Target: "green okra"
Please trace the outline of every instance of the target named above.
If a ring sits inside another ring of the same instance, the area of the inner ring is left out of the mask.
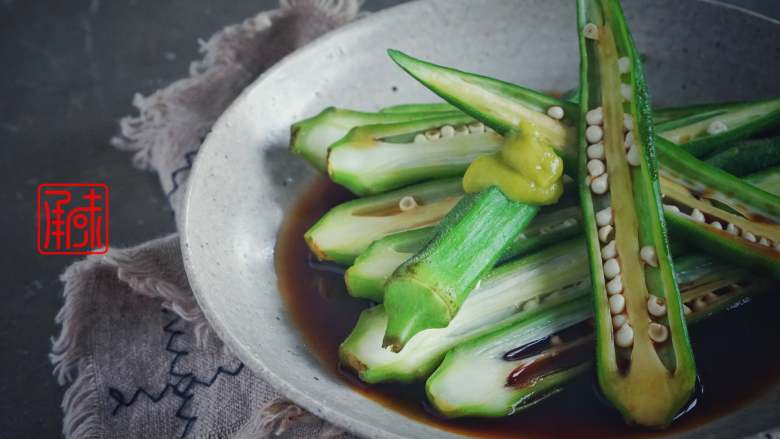
[[[367,299],[377,302],[383,302],[385,284],[396,269],[424,247],[435,234],[436,226],[400,232],[375,241],[365,250],[345,272],[345,281],[349,294],[355,297]],[[540,250],[553,244],[565,241],[581,233],[581,219],[578,207],[565,200],[553,206],[543,208],[533,221],[511,245],[502,256],[499,263]]]
[[[577,0],[580,57],[579,180],[584,229],[589,254],[595,323],[597,377],[602,392],[628,422],[656,428],[665,428],[690,399],[695,388],[696,370],[683,313],[683,307],[674,273],[661,202],[650,101],[640,61],[618,0]],[[653,311],[652,303],[663,304],[663,313]]]
[[[469,163],[478,157],[498,150],[504,139],[492,130],[486,130],[479,122],[480,131],[476,131],[473,118],[462,113],[446,112],[419,120],[356,127],[340,140],[331,145],[327,161],[328,172],[331,179],[358,195],[367,195],[382,192],[428,179],[463,175]],[[466,136],[455,131],[465,131]]]
[[[757,189],[749,184],[703,163],[665,138],[657,137],[656,145],[661,179],[661,189],[665,196],[674,193],[670,199],[668,209],[678,209],[705,222],[700,224],[702,237],[716,244],[730,241],[730,245],[708,246],[726,257],[739,256],[732,248],[737,247],[747,251],[756,250],[762,241],[774,248],[779,241],[777,213],[780,209],[780,197]],[[390,51],[391,56],[400,66],[423,84],[460,109],[501,133],[517,120],[501,109],[525,108],[524,114],[536,113],[535,118],[548,117],[549,133],[570,133],[573,137],[576,130],[569,123],[579,121],[577,104],[559,100],[531,90],[493,79],[425,62],[396,51]],[[739,133],[753,130],[748,125],[755,123],[760,126],[777,118],[770,113],[754,120],[745,115],[756,114],[761,102],[754,107],[748,104],[735,105],[728,112],[742,114],[728,128]],[[548,135],[561,157],[568,161],[568,171],[576,164],[576,140],[567,134],[559,136]],[[771,265],[773,274],[780,265],[780,250],[772,253],[760,252],[765,259],[761,266]],[[559,121],[545,115],[550,107],[561,107],[566,117]],[[734,263],[752,265],[752,260],[736,258]],[[717,227],[733,232],[725,236]],[[721,136],[712,136],[711,140],[716,141]],[[549,128],[557,123],[559,128]],[[686,201],[697,205],[685,205]],[[676,178],[665,178],[671,174]],[[669,224],[674,228],[677,222]],[[693,203],[696,199],[703,203]]]
[[[780,137],[767,138],[747,140],[738,142],[732,146],[708,157],[705,161],[709,164],[737,176],[743,176],[757,172],[768,167],[780,164]]]
[[[329,107],[313,117],[297,122],[291,126],[290,150],[300,155],[316,168],[322,171],[326,169],[326,160],[329,146],[340,139],[356,126],[378,123],[392,123],[406,121],[414,121],[423,118],[430,117],[430,110],[426,109],[423,113],[413,112],[402,112],[382,114],[356,111]]]
[[[509,246],[536,215],[540,207],[510,200],[494,185],[479,193],[467,194],[440,224],[434,237],[424,248],[395,271],[385,286],[384,306],[389,320],[382,345],[398,353],[417,332],[429,329],[446,327],[459,310],[460,306],[477,283],[495,264]]]
[[[510,324],[520,318],[524,312],[536,307],[546,308],[575,296],[587,298],[588,288],[566,289],[586,279],[587,271],[585,249],[581,239],[571,239],[495,268],[466,299],[459,312],[447,327],[423,331],[411,338],[401,352],[393,352],[381,346],[388,322],[385,305],[378,305],[363,312],[353,330],[339,348],[339,357],[343,364],[357,373],[361,380],[370,383],[393,381],[409,382],[426,377],[437,365],[448,350],[460,343],[478,336],[505,324]]]
[[[593,315],[591,304],[579,309],[571,302],[558,305],[558,311],[568,304],[567,317],[578,315],[579,319],[562,331],[555,333],[544,326],[544,319],[552,316],[550,310],[542,311],[543,318],[522,320],[459,344],[447,354],[439,366],[426,382],[426,393],[431,404],[438,412],[447,417],[501,417],[518,413],[563,390],[567,381],[591,369],[594,344],[593,330],[585,320]],[[732,268],[700,255],[688,255],[675,259],[675,269],[685,304],[687,324],[690,325],[743,303],[759,294],[771,290],[771,283],[758,281],[748,271]],[[560,312],[554,316],[560,318]]]
[[[304,238],[313,254],[321,260],[327,260],[348,265],[372,242],[395,232],[424,227],[438,223],[455,205],[463,195],[462,185],[459,178],[428,182],[367,198],[353,200],[342,204],[332,209],[321,218],[305,233]],[[405,208],[413,205],[413,211]]]

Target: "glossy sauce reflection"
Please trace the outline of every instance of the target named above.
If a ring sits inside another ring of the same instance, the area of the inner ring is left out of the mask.
[[[511,417],[496,419],[471,419],[445,420],[438,417],[426,406],[422,385],[412,386],[387,385],[367,386],[338,367],[337,349],[354,325],[360,312],[371,304],[347,296],[341,272],[313,264],[302,235],[305,231],[331,207],[352,198],[348,192],[323,178],[317,179],[296,203],[283,224],[276,250],[276,262],[279,284],[291,317],[300,330],[305,343],[327,370],[343,379],[344,383],[370,398],[413,419],[456,433],[474,437],[498,438],[619,437],[652,437],[662,435],[657,432],[640,431],[626,427],[618,414],[599,399],[592,375],[586,375],[571,383],[565,391],[530,409]],[[682,432],[729,413],[764,395],[780,383],[780,351],[777,347],[776,335],[780,326],[773,310],[780,309],[780,299],[770,293],[737,310],[728,312],[701,323],[690,331],[704,392],[696,409],[676,422],[664,434]]]

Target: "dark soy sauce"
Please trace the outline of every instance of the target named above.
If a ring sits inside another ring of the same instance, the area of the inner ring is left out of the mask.
[[[341,275],[338,271],[313,267],[303,236],[304,232],[331,207],[352,198],[348,192],[322,177],[315,181],[294,205],[281,229],[276,250],[276,263],[280,289],[290,313],[307,346],[329,372],[339,377],[356,391],[412,419],[463,435],[490,438],[541,438],[566,437],[589,438],[620,437],[650,437],[683,432],[730,413],[761,397],[780,383],[780,353],[776,339],[780,325],[776,310],[780,309],[780,297],[770,292],[737,309],[711,318],[692,327],[690,331],[704,393],[693,411],[675,422],[671,428],[661,433],[626,427],[618,413],[601,402],[594,391],[592,374],[585,374],[568,385],[564,391],[528,410],[509,417],[497,419],[442,419],[426,404],[422,385],[365,385],[347,371],[339,369],[337,350],[356,322],[360,312],[372,304],[348,297]]]

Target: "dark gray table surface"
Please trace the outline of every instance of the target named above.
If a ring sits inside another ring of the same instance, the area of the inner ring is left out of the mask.
[[[0,217],[0,242],[5,246],[0,256],[0,281],[3,302],[0,313],[0,438],[47,438],[61,436],[61,389],[56,383],[47,357],[51,338],[58,330],[53,319],[62,302],[59,275],[76,258],[61,256],[41,256],[36,253],[36,192],[39,182],[105,181],[111,189],[111,246],[128,246],[174,231],[171,212],[153,174],[145,174],[131,167],[130,156],[109,146],[108,139],[117,132],[117,119],[134,111],[129,102],[135,92],[147,94],[186,74],[190,60],[198,57],[196,39],[206,38],[221,27],[278,4],[275,0],[238,1],[198,0],[74,0],[68,1],[22,0],[1,0],[0,5],[0,206],[5,210]],[[779,18],[780,2],[773,0],[735,0],[731,2]],[[365,9],[376,10],[403,2],[399,0],[367,0]]]

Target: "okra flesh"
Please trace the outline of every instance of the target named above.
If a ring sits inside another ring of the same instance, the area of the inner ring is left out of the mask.
[[[480,123],[474,123],[474,119],[462,113],[442,113],[442,116],[435,116],[413,121],[362,126],[354,128],[345,137],[331,145],[327,161],[328,174],[333,181],[362,196],[378,193],[424,180],[462,175],[470,163],[477,157],[497,151],[502,144],[503,138],[492,130],[488,130]]]
[[[588,370],[592,365],[591,355],[594,341],[593,333],[586,321],[592,314],[592,307],[586,307],[587,313],[583,316],[580,309],[569,309],[564,319],[571,324],[558,333],[536,330],[531,322],[525,321],[494,331],[458,345],[447,354],[441,364],[426,381],[426,393],[433,407],[444,416],[451,418],[467,416],[478,417],[491,417],[508,416],[527,409],[547,397],[563,390],[568,381]],[[756,295],[771,289],[771,283],[757,282],[745,271],[731,269],[724,265],[715,263],[709,258],[691,255],[680,258],[676,266],[684,301],[688,308],[687,321],[690,325],[744,302]]]
[[[320,260],[326,260],[348,265],[374,241],[396,232],[425,227],[439,222],[457,203],[463,195],[460,178],[455,178],[423,183],[375,196],[346,202],[332,209],[321,218],[304,234],[304,238],[313,254]],[[404,210],[400,207],[403,200],[414,200],[414,209]]]
[[[696,372],[666,237],[666,227],[662,212],[650,104],[640,62],[627,29],[619,2],[610,0],[578,0],[578,24],[580,32],[581,74],[580,132],[579,147],[580,191],[586,240],[588,244],[595,314],[597,351],[596,358],[598,381],[604,394],[629,423],[664,428],[693,395]],[[588,166],[589,160],[587,149],[595,143],[601,143],[605,152],[606,173],[594,175]],[[654,316],[648,311],[648,302],[653,296],[666,305],[664,315]],[[603,124],[588,122],[587,113],[602,108]],[[656,342],[649,336],[651,328],[660,328],[668,334],[662,340]],[[597,224],[596,212],[610,211],[608,224]],[[603,131],[603,138],[596,139],[587,133],[595,128]],[[587,27],[595,29],[596,37],[587,36]],[[608,187],[597,186],[599,179],[608,180]],[[615,282],[617,286],[608,293],[607,282]],[[613,315],[620,316],[622,324],[613,324]],[[633,136],[633,143],[626,140],[626,135]]]
[[[381,347],[388,322],[384,305],[378,305],[362,313],[354,329],[340,347],[339,356],[341,363],[356,372],[362,381],[369,383],[392,381],[408,382],[427,377],[438,364],[448,350],[460,343],[486,333],[502,325],[518,321],[532,309],[549,307],[564,300],[578,296],[587,296],[587,289],[570,289],[572,285],[583,282],[587,275],[587,267],[583,262],[586,256],[581,240],[573,239],[498,267],[485,277],[464,302],[460,310],[447,327],[425,330],[413,336],[399,353]],[[553,318],[549,324],[556,324]]]

